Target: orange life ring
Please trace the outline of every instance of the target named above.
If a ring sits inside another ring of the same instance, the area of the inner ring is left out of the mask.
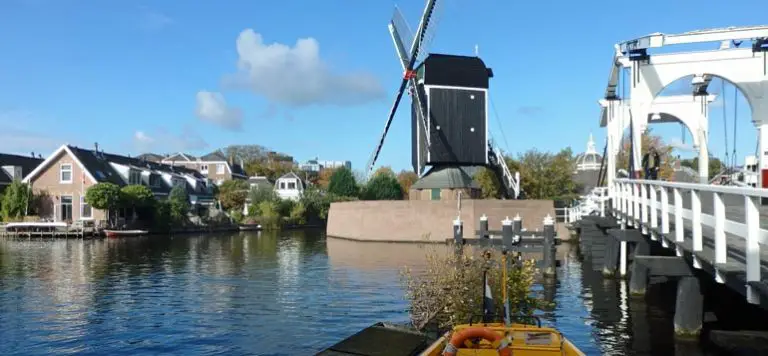
[[[480,338],[494,343],[500,341],[501,343],[497,349],[499,356],[511,356],[511,349],[508,348],[509,344],[504,337],[491,329],[483,327],[475,327],[471,328],[463,329],[453,334],[442,355],[443,356],[455,356],[459,348],[463,345],[466,340]]]

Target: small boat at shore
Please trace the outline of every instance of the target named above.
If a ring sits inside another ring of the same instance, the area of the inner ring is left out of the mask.
[[[556,329],[540,326],[537,321],[536,325],[529,324],[479,323],[458,325],[433,342],[428,342],[426,335],[407,328],[388,325],[383,323],[377,323],[316,354],[318,356],[333,356],[354,355],[358,356],[391,355],[448,356],[475,355],[484,356],[547,356],[586,356]]]
[[[506,356],[544,355],[575,356],[581,356],[585,355],[556,329],[526,324],[482,323],[480,324],[462,324],[456,326],[436,341],[419,355],[424,356],[446,356],[469,355],[489,356],[493,355]]]
[[[104,232],[105,236],[112,238],[125,237],[143,236],[148,234],[148,230],[106,230],[105,228]]]
[[[238,227],[240,231],[257,231],[262,229],[262,226],[259,224],[240,224]]]

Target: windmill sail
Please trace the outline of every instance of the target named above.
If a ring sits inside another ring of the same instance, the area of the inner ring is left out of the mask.
[[[367,174],[371,173],[382,148],[385,139],[404,92],[411,82],[411,87],[415,88],[415,74],[413,72],[420,49],[420,45],[430,21],[437,0],[427,0],[425,8],[418,28],[416,34],[411,42],[411,47],[406,57],[406,53],[403,42],[402,31],[396,28],[395,22],[405,22],[397,10],[395,15],[389,26],[401,62],[404,66],[404,76],[387,120],[385,126],[382,136],[367,165]],[[414,98],[417,103],[423,125],[426,125],[424,105],[418,90],[413,90]]]

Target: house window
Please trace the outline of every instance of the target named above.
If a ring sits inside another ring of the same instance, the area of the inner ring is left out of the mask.
[[[201,173],[203,173],[207,174],[208,172],[208,166],[207,164],[203,164],[202,166],[201,164]]]
[[[155,174],[151,174],[149,178],[149,180],[150,186],[155,187],[159,187],[160,185],[160,183],[159,176]]]
[[[288,189],[295,190],[296,188],[296,183],[294,182],[288,182]]]
[[[441,194],[441,189],[437,188],[433,188],[432,190],[431,188],[431,200],[440,200]]]
[[[72,165],[70,164],[62,164],[60,167],[60,183],[72,183]]]
[[[217,174],[224,174],[225,172],[225,165],[223,164],[217,164]]]
[[[285,182],[280,182],[280,187],[281,191],[283,189],[285,189]]]
[[[137,185],[141,184],[141,172],[134,170],[130,170],[129,173],[129,184],[132,185]]]
[[[84,197],[80,197],[80,208],[81,206],[80,213],[80,218],[83,219],[91,219],[92,217],[92,209],[90,205],[86,202],[85,203]]]
[[[60,221],[68,221],[72,220],[72,196],[60,196]]]

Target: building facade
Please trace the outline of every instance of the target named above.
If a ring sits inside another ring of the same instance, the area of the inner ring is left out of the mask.
[[[344,167],[350,170],[352,170],[351,161],[345,161],[323,160],[319,160],[319,158],[308,160],[308,161],[300,165],[300,170],[307,172],[318,173],[325,169],[336,169]]]
[[[106,153],[97,149],[90,150],[64,144],[25,177],[23,181],[29,184],[35,194],[39,197],[36,209],[40,218],[48,220],[70,222],[81,220],[107,221],[106,212],[94,209],[85,201],[86,192],[93,185],[104,182],[112,183],[120,187],[128,185],[143,185],[148,187],[158,199],[166,199],[174,186],[181,186],[185,188],[192,204],[208,207],[214,203],[213,189],[204,176],[195,170],[148,161],[141,159]]]
[[[203,156],[197,157],[184,153],[179,153],[171,155],[161,160],[160,163],[176,166],[184,167],[195,170],[209,179],[219,185],[227,180],[236,179],[249,179],[244,171],[242,162],[236,163],[233,158],[228,159],[222,151],[215,151]]]

